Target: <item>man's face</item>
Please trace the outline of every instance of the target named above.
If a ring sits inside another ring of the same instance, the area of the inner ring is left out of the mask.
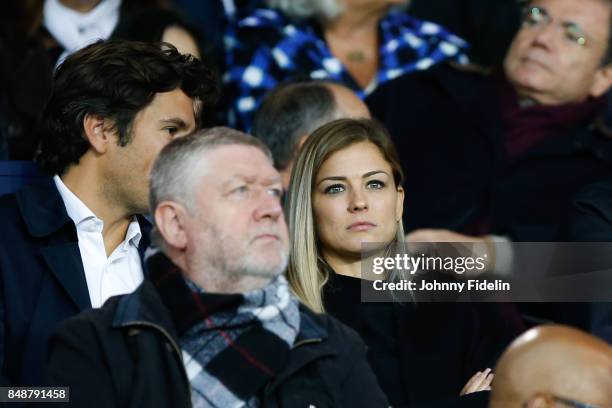
[[[197,212],[189,215],[184,227],[187,238],[187,254],[192,257],[192,263],[203,269],[211,267],[222,273],[222,276],[234,281],[245,276],[271,278],[283,272],[286,268],[288,257],[288,233],[281,206],[282,185],[280,176],[264,153],[256,147],[241,145],[218,146],[207,153],[201,163],[202,168],[193,170],[204,173],[197,182],[197,189],[194,193],[194,199]]]
[[[606,2],[599,0],[535,0],[526,8],[534,12],[527,12],[522,28],[517,34],[512,43],[504,62],[504,67],[507,78],[521,96],[530,97],[543,104],[555,105],[583,101],[589,96],[598,96],[606,92],[610,84],[608,72],[600,65],[607,49],[611,6]]]
[[[175,138],[184,136],[195,130],[194,103],[182,90],[177,89],[169,92],[158,93],[150,104],[136,115],[132,125],[130,142],[124,146],[120,146],[116,143],[111,144],[108,164],[105,170],[106,174],[108,194],[112,195],[115,201],[129,212],[135,214],[148,213],[149,176],[153,162],[163,147]]]

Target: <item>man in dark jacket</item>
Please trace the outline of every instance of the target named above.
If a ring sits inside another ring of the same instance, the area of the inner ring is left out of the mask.
[[[49,384],[69,386],[72,406],[99,407],[228,407],[232,406],[297,407],[386,407],[387,401],[366,361],[364,345],[355,333],[329,317],[317,315],[299,304],[282,273],[288,261],[288,235],[280,201],[282,187],[280,174],[274,169],[270,152],[259,140],[227,128],[215,128],[174,141],[163,149],[152,170],[150,203],[155,219],[154,238],[162,252],[152,255],[147,263],[150,277],[134,293],[110,300],[101,310],[88,311],[61,324],[52,340],[48,374]]]
[[[93,44],[70,56],[57,71],[52,95],[44,113],[46,131],[40,151],[39,164],[49,177],[14,194],[0,197],[0,223],[3,229],[0,246],[0,383],[15,385],[35,385],[40,382],[45,361],[48,337],[56,323],[91,307],[100,307],[109,296],[132,292],[143,280],[141,259],[148,240],[148,222],[139,215],[148,213],[148,173],[157,154],[171,139],[187,134],[196,127],[197,110],[214,96],[215,83],[209,70],[195,59],[180,54],[171,46],[117,41]]]
[[[612,142],[610,129],[597,119],[606,111],[607,92],[612,82],[612,49],[609,42],[612,5],[608,1],[534,0],[525,9],[522,27],[515,37],[505,59],[503,72],[491,75],[441,65],[416,74],[403,76],[379,88],[367,101],[373,114],[387,125],[397,145],[406,176],[405,224],[408,230],[427,228],[450,230],[472,235],[497,234],[519,241],[553,241],[567,205],[578,189],[588,183],[612,177]],[[460,241],[469,239],[429,230],[417,238],[425,240],[428,236],[437,241]]]

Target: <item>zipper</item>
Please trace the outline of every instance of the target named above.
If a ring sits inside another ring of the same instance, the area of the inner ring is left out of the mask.
[[[190,406],[192,406],[191,399],[192,393],[192,389],[187,373],[185,369],[181,351],[171,335],[162,327],[153,323],[148,322],[144,321],[133,321],[120,326],[126,328],[132,326],[136,326],[147,327],[155,329],[164,335],[173,348],[174,351],[178,357],[182,367],[181,371],[186,382],[188,386],[189,392],[189,400]]]
[[[320,338],[314,338],[310,339],[307,339],[297,342],[293,345],[292,350],[298,347],[302,346],[306,344],[318,343],[322,342],[322,339]]]

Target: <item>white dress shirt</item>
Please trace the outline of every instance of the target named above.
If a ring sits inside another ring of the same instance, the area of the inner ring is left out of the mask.
[[[61,196],[69,216],[76,226],[79,248],[92,307],[96,308],[101,307],[106,300],[112,296],[129,293],[136,289],[143,280],[143,273],[138,248],[141,237],[141,230],[136,218],[130,223],[124,241],[107,257],[102,233],[103,229],[103,221],[96,216],[76,195],[67,188],[60,178],[56,175],[54,181]]]

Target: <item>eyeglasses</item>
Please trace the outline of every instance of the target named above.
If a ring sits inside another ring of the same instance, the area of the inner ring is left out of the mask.
[[[524,9],[523,12],[522,22],[524,27],[537,28],[543,28],[553,21],[553,20],[545,9],[540,7],[531,6]],[[563,29],[564,37],[567,41],[574,43],[579,46],[583,47],[587,45],[587,37],[579,26],[574,23],[564,22],[558,26]]]

